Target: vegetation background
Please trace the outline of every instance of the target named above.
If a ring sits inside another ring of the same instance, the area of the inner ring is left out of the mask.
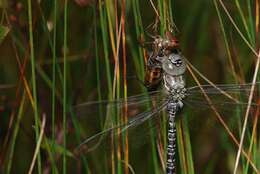
[[[174,29],[174,33],[179,40],[182,52],[195,68],[191,68],[187,75],[187,86],[195,85],[198,79],[203,83],[201,74],[214,83],[243,83],[252,81],[254,74],[258,72],[257,60],[259,47],[259,0],[231,1],[211,0],[72,0],[0,0],[0,12],[1,16],[0,31],[0,143],[0,173],[103,173],[138,173],[163,173],[165,154],[165,125],[161,131],[163,148],[158,147],[156,139],[139,138],[140,144],[137,148],[131,148],[138,141],[130,141],[127,134],[122,135],[123,142],[118,139],[114,139],[115,145],[109,148],[102,146],[94,152],[89,153],[77,152],[76,148],[94,127],[80,124],[80,120],[73,110],[73,106],[84,102],[103,99],[112,100],[146,92],[139,80],[143,81],[147,56],[147,50],[151,52],[151,45],[143,43],[152,41],[151,35],[164,35],[170,24]],[[251,114],[246,128],[243,150],[240,157],[238,169],[235,163],[244,122],[244,113],[233,115],[229,112],[225,112],[230,119],[220,122],[217,114],[206,111],[196,111],[198,107],[183,112],[177,122],[178,136],[178,173],[203,173],[207,174],[216,173],[259,173],[260,167],[260,150],[258,112]],[[145,129],[138,129],[140,135],[145,134]],[[152,25],[157,22],[157,30],[153,30]],[[92,115],[91,119],[95,118],[95,112],[89,111]],[[89,121],[87,116],[84,121]],[[228,125],[230,130],[224,126]]]

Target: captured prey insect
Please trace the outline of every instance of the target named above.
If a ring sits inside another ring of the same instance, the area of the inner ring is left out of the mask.
[[[166,110],[168,114],[168,129],[167,138],[168,142],[167,147],[166,174],[176,174],[176,132],[175,119],[176,115],[185,105],[193,107],[194,106],[200,108],[208,108],[213,105],[219,107],[224,106],[224,108],[230,109],[238,107],[242,108],[247,106],[246,101],[243,101],[249,94],[251,87],[259,88],[259,83],[251,84],[241,84],[243,85],[235,84],[217,85],[213,87],[209,85],[205,85],[186,88],[184,74],[186,70],[186,62],[181,52],[179,51],[175,51],[166,56],[157,56],[156,59],[160,63],[163,70],[163,88],[159,90],[148,92],[149,95],[143,94],[134,96],[124,99],[112,101],[88,102],[75,106],[75,110],[80,119],[80,123],[84,124],[84,121],[91,124],[93,120],[101,120],[100,123],[101,127],[96,134],[90,135],[89,137],[83,136],[82,142],[78,148],[90,151],[94,149],[93,147],[100,144],[98,143],[106,140],[106,137],[112,133],[121,133],[127,130],[130,131],[135,129],[149,121],[153,123],[159,120],[155,120],[160,116],[159,111]],[[117,114],[121,116],[125,114],[123,110],[127,105],[129,111],[128,115],[135,115],[129,118],[127,122],[123,123],[114,123],[110,117]],[[155,101],[156,105],[144,111],[140,109],[135,110],[140,106],[144,107],[153,101]],[[92,109],[96,109],[101,111],[101,117],[97,115],[93,115]],[[209,103],[204,99],[204,94],[208,95],[213,100]],[[258,104],[252,103],[251,105],[252,109],[260,108]],[[139,134],[145,134],[145,130],[140,130]],[[100,108],[102,105],[106,112]],[[218,100],[220,96],[222,100]],[[222,93],[226,93],[226,96]]]
[[[173,52],[177,52],[178,49],[179,51],[179,42],[177,38],[172,35],[173,34],[167,31],[165,34],[165,37],[158,36],[154,36],[153,46],[153,50],[149,57],[147,61],[146,68],[146,72],[144,80],[144,84],[148,90],[149,91],[151,91],[156,90],[161,83],[163,75],[163,71],[161,62],[156,58],[159,57],[163,57],[167,56],[171,53]]]

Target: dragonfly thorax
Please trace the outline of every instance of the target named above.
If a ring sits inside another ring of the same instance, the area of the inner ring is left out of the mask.
[[[168,98],[171,102],[176,103],[178,103],[178,107],[181,108],[183,107],[183,102],[182,102],[183,100],[186,96],[186,88],[184,87],[179,87],[181,88],[174,89],[174,88],[169,91],[168,90],[169,98]]]
[[[181,109],[183,105],[182,101],[186,96],[186,92],[184,75],[186,68],[186,64],[182,55],[181,56],[181,52],[176,52],[178,53],[173,53],[163,59],[161,59],[163,72],[164,72],[163,78],[164,86],[165,90],[169,96],[169,98],[170,102],[178,104],[179,109],[180,107]]]

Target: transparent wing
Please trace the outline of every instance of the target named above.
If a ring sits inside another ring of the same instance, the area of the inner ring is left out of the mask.
[[[206,107],[210,107],[213,105],[219,108],[221,108],[227,110],[231,110],[235,109],[233,108],[238,106],[242,107],[246,107],[247,105],[248,98],[252,87],[254,87],[255,91],[256,92],[259,88],[260,82],[252,84],[253,83],[241,84],[229,84],[217,85],[214,87],[210,85],[205,85],[192,87],[187,89],[187,98],[186,102],[191,105],[196,106]],[[254,102],[250,104],[253,108],[259,106]],[[209,102],[207,99],[208,96]]]
[[[210,85],[205,85],[192,87],[187,89],[187,96],[184,100],[184,104],[191,109],[196,112],[204,110],[210,110],[209,109],[213,110],[213,108],[224,118],[227,123],[231,120],[236,120],[237,122],[242,121],[246,110],[248,105],[248,98],[251,90],[251,86],[255,88],[254,93],[254,99],[250,105],[250,113],[254,114],[257,109],[260,109],[257,93],[260,83],[237,84],[217,85],[214,87]],[[204,113],[200,113],[199,117],[204,120],[203,115],[208,116],[209,112]]]
[[[74,107],[74,112],[76,115],[77,120],[80,126],[81,143],[79,144],[77,149],[80,151],[83,150],[88,152],[93,150],[101,144],[112,140],[113,136],[119,137],[127,130],[128,136],[134,137],[141,133],[139,129],[149,132],[148,130],[152,129],[156,127],[156,116],[158,116],[160,111],[164,109],[167,105],[167,101],[166,97],[163,93],[159,91],[155,91],[147,94],[143,94],[130,97],[126,99],[121,99],[112,101],[108,101],[90,102],[78,105]],[[149,123],[146,122],[150,119]]]
[[[215,105],[225,106],[227,109],[228,107],[227,106],[247,105],[248,98],[252,87],[254,87],[255,95],[260,86],[259,82],[256,83],[238,84],[230,84],[216,85],[215,87],[211,85],[206,85],[191,87],[187,89],[187,102],[189,102],[193,104],[204,105],[202,104],[210,106],[211,104]],[[250,105],[255,106],[259,106],[254,102]],[[210,102],[207,101],[207,95],[210,100]]]
[[[189,95],[191,95],[197,93],[203,93],[203,91],[208,94],[225,94],[225,92],[232,94],[238,94],[242,95],[247,94],[251,91],[252,86],[254,86],[255,90],[258,90],[260,86],[260,82],[256,82],[256,83],[235,84],[221,84],[213,86],[211,85],[206,85],[196,86],[188,88],[187,93]]]

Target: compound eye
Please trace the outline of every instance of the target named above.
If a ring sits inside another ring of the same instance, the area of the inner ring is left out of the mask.
[[[167,61],[163,62],[162,65],[163,70],[168,74],[176,76],[184,74],[184,73],[186,69],[186,64],[182,55],[180,54],[182,53],[176,54],[173,53],[169,55]]]
[[[170,59],[171,62],[174,66],[179,67],[181,66],[183,62],[182,61],[181,59],[176,59],[174,60]]]

